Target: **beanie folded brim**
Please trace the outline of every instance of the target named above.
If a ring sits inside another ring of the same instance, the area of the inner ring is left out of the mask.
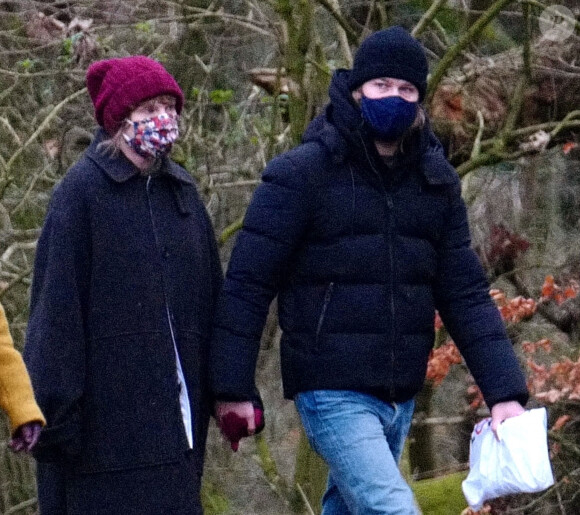
[[[364,71],[366,73],[356,73],[351,72],[348,83],[349,88],[352,92],[357,89],[367,82],[374,79],[381,78],[394,78],[407,81],[416,86],[419,92],[419,99],[423,100],[427,86],[426,81],[417,76],[416,71],[407,65],[399,64],[395,67],[386,66],[379,62],[372,66],[367,67]]]
[[[393,78],[407,81],[412,84],[418,89],[420,102],[424,98],[427,87],[428,64],[424,50],[420,42],[401,27],[395,26],[374,33],[362,42],[355,55],[354,61],[349,80],[349,87],[351,91],[358,88],[370,80],[378,78]]]
[[[123,84],[123,91],[117,91],[109,100],[108,105],[103,117],[104,128],[111,133],[116,132],[123,122],[138,105],[147,100],[163,95],[169,95],[176,98],[176,111],[180,114],[183,104],[183,94],[171,76],[167,77],[160,77],[156,71],[145,71],[136,75],[131,79]]]
[[[117,132],[122,123],[139,104],[147,100],[163,95],[169,95],[175,97],[177,114],[181,112],[184,101],[183,93],[173,76],[166,71],[162,64],[146,56],[130,56],[130,57],[106,59],[92,63],[87,72],[87,86],[95,108],[95,116],[99,124],[110,134]]]

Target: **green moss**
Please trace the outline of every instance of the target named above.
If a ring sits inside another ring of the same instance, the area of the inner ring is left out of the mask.
[[[467,507],[467,503],[463,495],[461,488],[461,483],[467,475],[467,472],[459,472],[432,479],[428,479],[412,482],[411,486],[413,490],[417,501],[422,511],[423,515],[458,515]]]
[[[204,479],[201,492],[201,497],[204,513],[207,515],[222,515],[227,513],[230,508],[230,504],[228,500],[220,490],[219,487],[210,481]]]

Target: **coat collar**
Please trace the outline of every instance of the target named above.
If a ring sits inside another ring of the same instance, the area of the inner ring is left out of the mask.
[[[101,127],[97,132],[91,144],[87,150],[87,156],[109,177],[117,183],[123,183],[135,176],[140,174],[140,170],[121,153],[120,155],[112,155],[111,153],[99,151],[97,147],[102,142],[107,139],[108,135]],[[163,172],[173,179],[183,184],[195,185],[195,183],[192,177],[183,169],[178,165],[166,157],[162,165]]]
[[[98,150],[98,145],[108,137],[106,132],[102,129],[99,129],[85,155],[91,160],[102,170],[104,174],[117,183],[123,183],[140,174],[140,170],[121,153],[116,155]],[[197,192],[193,178],[181,167],[165,156],[162,166],[162,174],[171,179],[169,182],[175,198],[179,212],[185,215],[193,213],[197,197]]]

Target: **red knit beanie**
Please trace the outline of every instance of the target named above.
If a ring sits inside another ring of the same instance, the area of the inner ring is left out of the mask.
[[[92,63],[88,69],[86,79],[88,90],[95,108],[95,116],[98,123],[111,135],[119,129],[123,121],[141,102],[160,95],[170,95],[176,97],[176,112],[180,114],[184,100],[183,93],[175,80],[160,63],[146,56],[132,56],[130,57],[106,59]]]

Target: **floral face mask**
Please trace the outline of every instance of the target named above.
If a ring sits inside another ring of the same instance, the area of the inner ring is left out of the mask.
[[[124,133],[124,137],[129,146],[138,154],[147,158],[151,157],[156,158],[162,157],[168,154],[179,135],[178,121],[178,117],[172,117],[166,114],[162,114],[157,116],[136,121],[126,120],[133,126],[134,134],[133,138]]]

